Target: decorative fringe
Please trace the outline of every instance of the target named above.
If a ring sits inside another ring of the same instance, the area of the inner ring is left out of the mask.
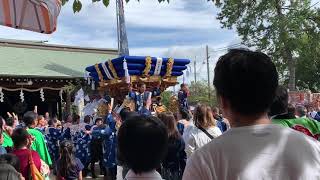
[[[40,98],[42,101],[43,103],[45,101],[44,94],[44,92],[42,88],[41,87],[40,94]]]

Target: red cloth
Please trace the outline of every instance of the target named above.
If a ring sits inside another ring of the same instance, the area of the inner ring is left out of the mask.
[[[21,173],[23,176],[23,177],[27,179],[28,178],[29,162],[29,149],[21,149],[17,150],[14,150],[13,153],[14,154],[19,158],[20,162],[20,167]],[[35,165],[40,172],[41,165],[41,162],[40,157],[36,151],[31,150],[32,152],[33,162],[34,160]]]

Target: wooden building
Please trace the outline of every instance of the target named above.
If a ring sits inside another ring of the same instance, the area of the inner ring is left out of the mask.
[[[52,115],[62,115],[61,96],[61,89],[70,83],[76,83],[84,80],[85,68],[89,65],[117,57],[118,51],[115,49],[101,49],[53,45],[41,42],[0,39],[0,115],[5,117],[7,112],[14,112],[20,115],[29,110],[33,110],[34,106],[38,106],[39,115],[48,112]],[[69,101],[68,108],[70,105],[70,98],[68,93],[63,92],[62,96],[64,102]]]

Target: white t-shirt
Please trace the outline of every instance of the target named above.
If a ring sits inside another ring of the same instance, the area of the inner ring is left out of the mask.
[[[211,139],[201,130],[194,126],[190,129],[190,133],[189,137],[186,142],[185,152],[186,152],[188,158],[190,157],[193,152],[211,141]],[[206,129],[208,133],[214,137],[215,138],[221,135],[222,134],[221,130],[217,127],[211,127],[207,129]]]
[[[276,125],[259,125],[235,128],[232,128],[197,151],[192,156],[188,161],[182,180],[273,180],[311,180],[320,179],[320,143],[314,139],[294,130]]]

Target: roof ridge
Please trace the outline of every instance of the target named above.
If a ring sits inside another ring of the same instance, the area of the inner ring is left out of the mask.
[[[44,43],[47,41],[40,41],[26,40],[6,39],[0,38],[0,46],[12,47],[23,48],[42,49],[60,51],[79,52],[95,53],[99,52],[98,53],[118,54],[118,50],[117,49],[107,48],[100,48],[86,47],[74,46],[64,45],[52,44],[48,44]]]

